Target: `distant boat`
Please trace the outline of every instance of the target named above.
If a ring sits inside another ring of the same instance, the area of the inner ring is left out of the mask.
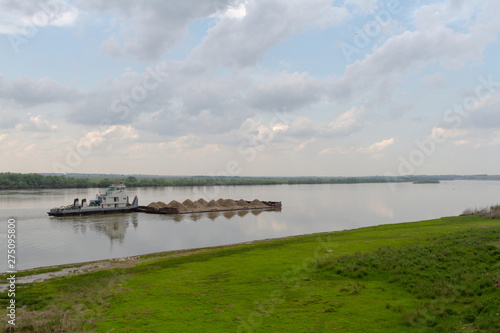
[[[129,198],[124,183],[110,185],[106,192],[97,194],[95,200],[91,200],[87,204],[86,199],[82,199],[81,204],[78,198],[75,199],[72,205],[65,206],[57,208],[52,208],[48,213],[49,216],[63,217],[64,216],[90,215],[99,214],[127,213],[137,211],[138,203],[138,199],[136,195],[131,205],[129,202]]]

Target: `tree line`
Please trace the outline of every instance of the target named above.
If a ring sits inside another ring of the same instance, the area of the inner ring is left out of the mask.
[[[29,174],[12,173],[0,173],[0,189],[33,189],[56,188],[81,188],[108,187],[111,183],[124,182],[127,187],[154,187],[177,186],[209,186],[232,185],[271,185],[288,184],[292,185],[297,184],[340,184],[363,183],[404,182],[419,181],[433,179],[435,178],[431,176],[411,176],[389,177],[378,176],[370,177],[236,177],[214,176],[170,177],[137,177],[133,176],[113,177],[70,177],[62,175],[51,175]]]

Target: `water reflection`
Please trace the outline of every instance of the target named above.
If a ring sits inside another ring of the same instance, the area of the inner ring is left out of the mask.
[[[172,221],[178,223],[189,220],[196,222],[204,218],[207,218],[213,221],[220,217],[222,217],[229,220],[236,216],[242,218],[251,213],[256,216],[264,212],[281,212],[281,207],[279,208],[260,209],[246,210],[220,211],[221,212],[205,212],[186,214],[158,214],[161,220],[165,220]]]
[[[110,239],[111,243],[116,242],[121,243],[124,241],[127,228],[131,225],[136,230],[139,224],[138,213],[132,213],[130,214],[96,215],[61,218],[52,218],[51,220],[59,224],[71,224],[72,228],[74,232],[84,234],[88,231],[92,231],[97,233],[106,235]]]
[[[390,207],[384,202],[383,202],[379,199],[372,202],[368,203],[368,209],[372,212],[380,216],[390,218],[388,219],[393,219],[394,217],[394,209]]]

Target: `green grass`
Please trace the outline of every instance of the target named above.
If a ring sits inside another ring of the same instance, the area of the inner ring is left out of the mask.
[[[130,268],[109,270],[55,279],[27,286],[17,285],[17,332],[302,332],[500,332],[500,288],[494,286],[493,280],[500,280],[500,221],[476,216],[460,216],[427,221],[378,226],[340,232],[317,234],[238,245],[177,252],[168,257],[148,256],[147,261]],[[0,299],[1,307],[6,306],[8,300],[5,292]]]
[[[329,280],[344,280],[349,277],[360,283],[382,282],[391,288],[405,291],[420,300],[418,307],[404,311],[403,318],[407,326],[435,327],[439,331],[449,331],[458,330],[460,325],[475,323],[477,328],[490,332],[500,330],[500,319],[498,315],[500,307],[500,289],[492,283],[500,277],[500,248],[492,244],[500,239],[500,228],[470,230],[433,238],[429,244],[422,245],[416,244],[400,248],[382,247],[370,253],[359,253],[321,261],[317,263],[317,277]],[[386,308],[391,308],[390,301]]]

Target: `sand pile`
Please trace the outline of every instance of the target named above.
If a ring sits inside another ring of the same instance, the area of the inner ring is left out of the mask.
[[[227,210],[234,209],[239,209],[240,207],[235,204],[237,203],[233,200],[229,199],[223,199],[221,198],[217,200],[217,202],[218,204],[225,209],[229,209]]]
[[[147,207],[151,207],[156,209],[159,208],[158,204],[155,202],[150,203]]]
[[[179,212],[183,212],[187,211],[186,207],[185,207],[179,202],[175,200],[173,200],[166,206],[172,208],[177,208]]]
[[[236,204],[237,205],[241,207],[248,207],[249,205],[247,201],[242,199],[241,199],[237,201]]]
[[[252,208],[267,207],[267,205],[266,205],[261,201],[257,199],[255,199],[251,202],[251,206]]]
[[[228,208],[233,209],[238,209],[242,208],[236,203],[237,202],[231,199],[227,199],[226,202],[228,204]]]
[[[194,202],[189,199],[187,199],[181,203],[173,199],[168,205],[160,201],[151,203],[147,206],[158,210],[165,207],[178,209],[179,213],[186,213],[226,211],[247,209],[260,208],[265,208],[269,207],[261,201],[257,199],[250,202],[242,199],[237,201],[230,199],[225,199],[219,198],[217,201],[213,200],[207,201],[202,198]]]
[[[194,202],[189,199],[186,199],[182,204],[188,211],[192,211],[197,212],[195,211],[200,211],[201,208],[205,208],[201,206],[196,202]]]
[[[201,207],[207,207],[205,206],[209,203],[207,201],[202,198],[201,198],[195,202]]]
[[[216,201],[212,200],[211,201],[207,203],[206,207],[210,209],[222,209],[222,208]]]
[[[219,206],[224,207],[226,206],[226,203],[224,199],[220,198],[216,201]]]
[[[173,200],[166,206],[173,208],[184,208],[182,204],[179,202],[175,200]]]

